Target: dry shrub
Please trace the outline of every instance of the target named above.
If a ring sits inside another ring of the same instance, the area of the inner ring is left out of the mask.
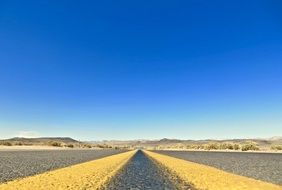
[[[234,145],[236,144],[228,143],[222,143],[219,145],[219,149],[225,150],[229,149],[227,150],[236,150],[237,146],[235,147]]]
[[[219,149],[219,145],[216,143],[208,143],[210,144],[206,144],[204,148],[206,150],[215,150]]]
[[[107,148],[113,148],[113,146],[105,144],[97,144],[99,145],[95,145],[99,148],[104,148],[102,149]],[[122,148],[131,148],[129,146],[125,146]]]
[[[250,143],[242,145],[241,150],[244,151],[253,150],[256,151],[254,150],[259,150],[259,147],[255,144],[253,143]]]
[[[2,141],[0,144],[6,146],[12,146],[12,143],[7,141]]]
[[[235,150],[239,150],[240,149],[240,145],[238,144],[233,144],[233,149]]]
[[[20,146],[24,145],[23,144],[22,142],[16,142],[15,145]]]
[[[196,149],[204,149],[205,147],[206,146],[201,144],[197,144],[193,146],[195,150]]]
[[[92,145],[88,144],[83,144],[83,148],[92,148]]]
[[[70,148],[74,148],[74,145],[72,144],[67,144],[66,147]]]
[[[282,145],[272,145],[271,148],[273,150],[282,150]]]
[[[57,147],[61,147],[63,145],[59,142],[54,141],[50,141],[48,144],[48,145]]]

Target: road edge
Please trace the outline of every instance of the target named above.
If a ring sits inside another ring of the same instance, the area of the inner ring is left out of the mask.
[[[144,150],[144,152],[152,158],[154,159],[162,165],[167,168],[173,173],[179,176],[179,178],[188,183],[192,184],[196,189],[217,190],[227,190],[225,189],[234,190],[258,190],[262,189],[273,190],[282,190],[281,186],[266,182],[261,181],[246,177],[230,173],[208,166],[192,162],[153,152]]]
[[[38,190],[69,189],[89,189],[87,188],[96,189],[100,189],[125,165],[136,152],[135,150],[130,151],[109,156],[95,160],[74,165],[68,167],[55,170],[32,176],[21,179],[16,179],[16,180],[0,184],[0,190],[19,190],[34,189]]]

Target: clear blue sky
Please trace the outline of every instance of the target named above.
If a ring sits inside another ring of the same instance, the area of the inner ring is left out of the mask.
[[[207,0],[159,1],[54,1],[0,1],[0,139],[16,136],[68,136],[83,140],[120,139],[142,139],[175,138],[187,139],[265,137],[282,135],[282,4],[280,0],[231,0],[211,1]]]

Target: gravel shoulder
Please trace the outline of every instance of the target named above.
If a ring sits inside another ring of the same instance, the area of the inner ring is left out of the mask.
[[[25,150],[16,151],[14,150],[12,151],[0,151],[0,183],[10,181],[19,178],[21,178],[38,174],[48,171],[65,167],[72,165],[89,161],[120,153],[126,151],[116,150]]]
[[[276,153],[277,154],[269,153],[250,153],[228,152],[210,152],[188,151],[153,151],[155,152],[178,158],[202,164],[214,167],[225,171],[244,176],[268,182],[280,185],[282,185],[282,154]]]

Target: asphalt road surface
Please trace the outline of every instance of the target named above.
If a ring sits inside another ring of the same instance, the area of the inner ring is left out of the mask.
[[[259,153],[221,152],[208,152],[186,151],[155,151],[155,152],[178,158],[198,163],[207,165],[223,170],[233,173],[272,183],[282,185],[282,153]]]
[[[21,150],[19,151],[0,151],[0,183],[12,180],[18,178],[20,178],[37,174],[56,169],[61,168],[80,163],[101,158],[122,152],[123,151],[117,150],[43,150],[39,150],[35,151],[31,150],[25,151]]]
[[[192,189],[188,184],[176,184],[177,179],[172,176],[167,174],[163,169],[145,155],[142,151],[138,151],[124,168],[113,178],[105,189],[110,190],[144,190],[142,189],[151,190],[164,190],[181,189],[185,190]]]

